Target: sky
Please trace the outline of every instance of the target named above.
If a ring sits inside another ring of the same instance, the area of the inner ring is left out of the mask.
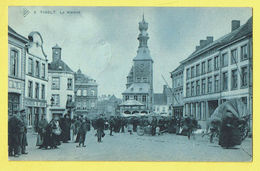
[[[172,83],[169,73],[179,66],[179,62],[185,59],[194,51],[200,40],[204,39],[208,36],[213,36],[215,40],[231,31],[231,20],[240,20],[241,25],[245,23],[252,15],[252,8],[200,8],[160,7],[9,7],[8,24],[18,33],[26,37],[33,31],[39,31],[43,38],[43,47],[50,63],[52,60],[52,47],[58,44],[62,49],[62,60],[69,65],[74,72],[80,69],[84,73],[98,82],[98,95],[107,94],[113,94],[121,98],[121,93],[125,90],[126,78],[131,68],[139,44],[137,37],[139,33],[138,24],[142,19],[143,13],[148,26],[148,33],[150,38],[148,42],[148,46],[152,57],[154,61],[154,93],[162,93],[163,85],[166,84],[162,77],[162,74],[171,87]]]

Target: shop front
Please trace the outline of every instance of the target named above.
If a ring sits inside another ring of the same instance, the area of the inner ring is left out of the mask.
[[[27,113],[26,111],[27,118],[28,128],[33,128],[35,132],[36,131],[38,130],[38,124],[41,119],[42,115],[46,115],[46,100],[42,100],[30,99],[28,97],[25,101],[25,106]]]

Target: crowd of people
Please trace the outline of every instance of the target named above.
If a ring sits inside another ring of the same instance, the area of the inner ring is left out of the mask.
[[[175,117],[156,117],[154,116],[130,117],[112,116],[108,118],[101,114],[97,117],[93,119],[89,119],[83,115],[77,116],[72,119],[69,114],[65,114],[64,116],[54,115],[50,122],[47,121],[45,115],[42,115],[40,120],[35,127],[37,134],[36,146],[40,149],[55,149],[63,143],[73,142],[79,144],[75,147],[86,147],[85,140],[86,142],[86,133],[92,129],[96,131],[97,142],[101,144],[102,139],[105,135],[104,130],[109,130],[109,135],[113,137],[113,133],[120,133],[128,132],[131,136],[135,131],[139,135],[137,130],[143,129],[145,133],[153,136],[162,134],[166,132],[171,133],[175,133],[178,135],[185,135],[189,139],[200,126],[197,121],[193,116]],[[28,145],[26,136],[27,130],[26,123],[27,125],[25,110],[16,111],[13,115],[10,115],[8,123],[8,134],[9,156],[17,157],[23,154],[27,154],[26,147]],[[228,126],[232,122],[228,120],[222,124],[218,123],[210,129],[211,133],[210,140],[212,143],[212,138],[216,133],[222,132],[220,139],[220,145],[232,142],[228,140],[231,136]]]

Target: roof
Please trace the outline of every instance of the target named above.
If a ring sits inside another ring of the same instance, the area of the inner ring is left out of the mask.
[[[181,70],[184,70],[184,65],[182,64],[180,64],[177,68],[172,71],[171,73],[177,72]]]
[[[137,56],[132,60],[152,60],[151,55],[150,57],[150,52],[148,48],[149,47],[140,47],[139,49],[138,47]]]
[[[54,61],[48,64],[48,70],[58,71],[65,72],[73,72],[71,68],[64,62],[60,59],[61,60]]]
[[[134,100],[128,100],[120,104],[120,106],[144,106],[144,104],[138,101]]]
[[[60,45],[59,47],[58,44],[57,44],[53,47],[51,48],[54,49],[61,49]]]
[[[29,40],[25,37],[19,34],[12,28],[8,25],[8,34],[10,34],[16,37],[17,38],[18,38],[25,43],[27,43]]]
[[[223,36],[209,44],[204,47],[194,51],[190,56],[181,62],[182,63],[186,62],[202,53],[215,47],[220,47],[232,42],[242,37],[247,35],[252,34],[252,17],[250,17],[246,23],[235,30]]]
[[[154,96],[154,105],[167,105],[167,97],[162,93],[155,93]]]
[[[130,93],[136,94],[141,93],[149,93],[150,85],[147,83],[132,83],[130,87],[123,92],[123,94]]]
[[[80,84],[84,83],[88,83],[88,85],[97,85],[96,81],[85,74],[83,73],[82,72],[79,68],[78,70],[75,74],[75,84],[80,83]]]

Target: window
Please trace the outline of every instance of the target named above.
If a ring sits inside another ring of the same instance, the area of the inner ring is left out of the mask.
[[[32,126],[33,122],[33,118],[32,115],[33,117],[32,107],[28,107],[28,112],[27,116],[28,126]]]
[[[41,108],[41,113],[42,115],[46,114],[45,109],[46,108]]]
[[[147,82],[147,78],[144,77],[143,80],[143,82]]]
[[[91,90],[91,96],[95,96],[95,91],[93,90]]]
[[[33,98],[33,82],[32,81],[28,81],[28,96],[29,98]]]
[[[200,95],[200,80],[197,80],[196,83],[196,95]]]
[[[241,61],[248,59],[248,51],[247,44],[243,46],[241,46]]]
[[[208,93],[211,93],[212,91],[212,77],[208,77]]]
[[[41,99],[45,99],[45,85],[42,84],[41,87]]]
[[[215,56],[214,59],[214,69],[217,70],[219,69],[219,56]]]
[[[87,96],[87,90],[83,90],[83,96]]]
[[[214,78],[214,82],[215,92],[219,92],[219,75],[215,75]]]
[[[38,99],[39,97],[39,83],[35,83],[35,98]]]
[[[190,69],[188,69],[190,68],[186,69],[186,79],[189,79],[190,77]]]
[[[42,63],[42,69],[41,74],[42,72],[42,78],[45,78],[45,65],[46,64]]]
[[[223,86],[222,84],[222,90],[225,90],[223,91],[228,90],[228,72],[225,72],[223,73],[222,74],[223,84],[222,82]]]
[[[28,61],[28,74],[31,75],[33,74],[33,62],[32,58],[29,58]]]
[[[60,104],[60,98],[59,94],[52,94],[52,97],[54,100],[53,106],[59,106]]]
[[[194,78],[195,76],[195,67],[193,67],[195,66],[191,67],[191,78]]]
[[[60,78],[58,77],[52,77],[52,89],[60,89]]]
[[[238,85],[238,73],[237,69],[233,70],[232,69],[231,83],[231,88],[233,89],[237,89]]]
[[[166,109],[165,110],[165,106],[163,106],[162,112],[165,113]]]
[[[201,74],[205,74],[206,72],[206,63],[204,62],[202,62]]]
[[[72,101],[72,95],[67,95],[67,101]]]
[[[141,82],[141,78],[138,77],[137,80],[137,82]]]
[[[248,70],[247,66],[243,67],[241,69],[241,76],[242,74],[241,83],[241,87],[246,87],[248,84]]]
[[[135,100],[136,100],[137,102],[138,98],[135,94],[134,99]]]
[[[222,54],[222,67],[224,67],[228,66],[228,54],[226,53],[224,54]]]
[[[67,81],[67,88],[68,90],[72,90],[72,81],[74,81],[70,78],[68,78]]]
[[[191,96],[194,96],[195,94],[195,89],[194,82],[191,82]]]
[[[13,76],[18,76],[18,52],[15,50],[11,50],[10,55],[10,75]]]
[[[202,87],[201,94],[205,94],[206,90],[206,79],[202,79]]]
[[[189,90],[190,91],[189,83],[187,83],[186,86],[186,95],[188,98],[190,94]]]
[[[40,70],[39,61],[36,61],[36,67],[35,76],[38,77],[40,76]]]
[[[213,68],[213,63],[212,59],[209,59],[208,62],[208,72],[211,72]]]
[[[200,74],[200,64],[197,64],[196,67],[196,76],[199,76]]]
[[[146,95],[143,95],[142,98],[142,102],[146,102]]]
[[[238,62],[237,49],[233,49],[235,50],[231,50],[231,64],[234,64]]]
[[[81,90],[77,90],[77,96],[81,96]]]
[[[126,101],[129,100],[129,96],[125,96],[125,99]]]

